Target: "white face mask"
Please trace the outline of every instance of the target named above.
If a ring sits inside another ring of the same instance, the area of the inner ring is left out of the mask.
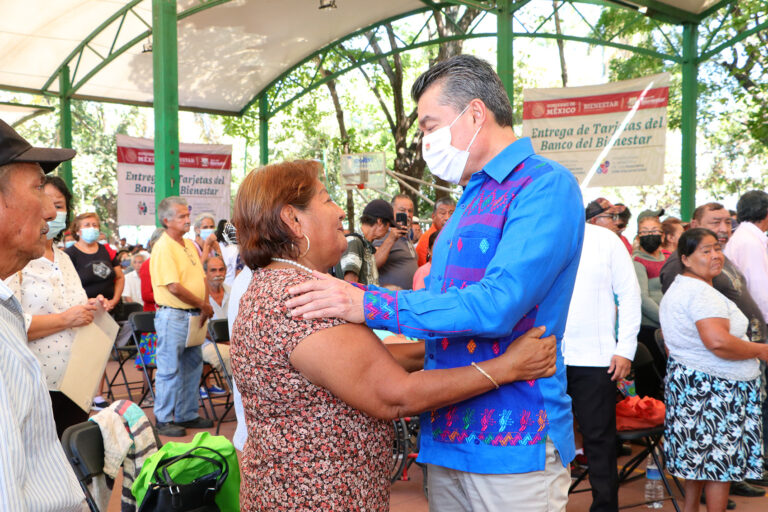
[[[482,126],[477,129],[466,150],[462,151],[451,145],[452,135],[450,129],[455,123],[468,109],[469,104],[463,111],[448,125],[424,136],[422,142],[422,155],[432,174],[450,183],[456,184],[460,182],[469,157],[469,151]]]
[[[66,219],[67,211],[57,211],[57,215],[55,219],[48,221],[48,225],[49,229],[46,235],[47,239],[51,240],[57,236],[62,230],[66,228]]]

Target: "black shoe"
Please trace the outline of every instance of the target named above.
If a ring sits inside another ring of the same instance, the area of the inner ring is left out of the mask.
[[[766,490],[762,488],[754,486],[742,481],[743,482],[732,482],[730,488],[730,494],[733,495],[745,497],[760,497],[765,496]]]
[[[623,443],[620,443],[617,451],[618,456],[628,456],[632,454],[632,448],[628,446]]]
[[[158,434],[169,437],[184,437],[186,434],[186,429],[182,426],[179,425],[172,422],[157,422],[156,427]]]
[[[733,500],[729,499],[728,498],[727,505],[727,510],[732,510],[736,508],[736,504]],[[703,491],[702,491],[700,499],[700,503],[702,504],[706,504],[705,492]]]
[[[763,472],[762,477],[758,479],[746,479],[744,480],[750,484],[764,487],[768,487],[768,471],[764,471],[766,472]]]
[[[214,424],[212,420],[200,417],[195,418],[197,419],[181,422],[174,422],[174,426],[175,425],[186,428],[199,429],[211,428]]]

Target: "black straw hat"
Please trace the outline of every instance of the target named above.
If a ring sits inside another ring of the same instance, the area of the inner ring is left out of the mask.
[[[72,159],[75,155],[76,151],[72,149],[58,148],[34,148],[10,126],[0,119],[0,166],[12,163],[38,163],[42,168],[45,173],[51,172],[61,163]]]

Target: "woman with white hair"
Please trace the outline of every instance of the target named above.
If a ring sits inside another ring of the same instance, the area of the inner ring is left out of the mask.
[[[193,225],[195,233],[194,244],[196,247],[202,263],[212,256],[217,256],[221,257],[222,253],[216,234],[216,222],[214,216],[210,213],[201,213],[196,219]]]

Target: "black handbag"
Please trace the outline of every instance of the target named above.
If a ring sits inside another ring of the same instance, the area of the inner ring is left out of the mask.
[[[216,450],[203,446],[198,446],[183,454],[167,459],[158,464],[155,470],[152,481],[139,508],[139,512],[221,512],[214,499],[227,478],[229,470],[226,458]],[[191,458],[201,459],[210,463],[215,467],[214,471],[198,477],[191,482],[183,484],[174,481],[169,474],[168,468],[179,461]],[[217,456],[216,458],[195,454],[196,450],[208,450]]]

